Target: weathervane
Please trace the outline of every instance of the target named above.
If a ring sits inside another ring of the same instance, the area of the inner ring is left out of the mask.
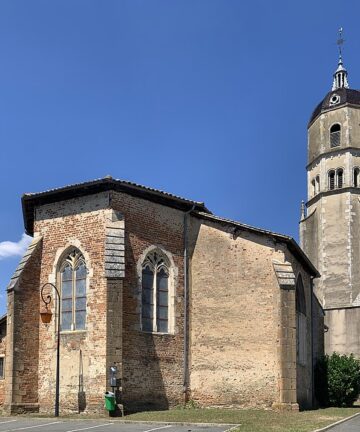
[[[337,39],[337,43],[339,50],[339,55],[340,61],[342,58],[342,45],[343,45],[345,41],[342,36],[343,30],[343,29],[341,26],[338,31],[339,33],[339,38]]]
[[[333,76],[334,78],[333,80],[332,91],[336,90],[340,88],[349,88],[349,85],[347,75],[347,71],[343,64],[342,57],[342,53],[343,45],[345,41],[343,38],[343,29],[341,26],[338,31],[339,37],[338,35],[337,43],[339,51],[339,55],[338,66]]]

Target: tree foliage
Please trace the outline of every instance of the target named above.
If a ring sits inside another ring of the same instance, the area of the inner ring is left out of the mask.
[[[316,396],[318,401],[321,406],[335,406],[339,407],[350,406],[356,401],[360,393],[360,361],[356,359],[353,355],[341,355],[336,352],[331,355],[327,355],[318,361],[315,372],[315,380]]]

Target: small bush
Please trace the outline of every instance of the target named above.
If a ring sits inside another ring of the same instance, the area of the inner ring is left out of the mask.
[[[198,409],[199,407],[199,406],[196,401],[195,401],[191,399],[184,404],[177,405],[176,408],[177,409],[183,410],[184,409]]]
[[[360,393],[360,364],[359,360],[355,359],[353,355],[341,355],[337,353],[331,355],[327,355],[318,361],[315,372],[315,389],[317,400],[321,406],[335,406],[339,407],[350,406],[356,401]]]

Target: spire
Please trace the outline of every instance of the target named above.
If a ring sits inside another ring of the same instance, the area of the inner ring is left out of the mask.
[[[333,80],[332,91],[336,90],[340,88],[349,88],[349,85],[347,77],[348,75],[346,68],[343,66],[342,55],[342,46],[344,42],[344,40],[342,37],[342,33],[343,31],[342,26],[339,30],[339,39],[338,37],[337,43],[339,50],[339,57],[337,70],[335,72],[333,76],[334,78]]]

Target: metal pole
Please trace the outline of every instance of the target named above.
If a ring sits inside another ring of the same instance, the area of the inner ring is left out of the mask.
[[[57,290],[56,290],[58,297],[58,307],[57,328],[57,351],[56,372],[56,386],[55,405],[55,417],[59,417],[59,394],[60,372],[60,296]]]
[[[44,288],[49,285],[54,289],[57,295],[58,301],[57,334],[57,348],[56,371],[56,379],[55,402],[55,417],[59,417],[59,394],[60,372],[60,295],[55,285],[51,283],[45,283],[42,287],[40,292],[42,300],[47,307],[51,303],[52,299],[51,295],[47,295],[44,299],[43,292]]]

